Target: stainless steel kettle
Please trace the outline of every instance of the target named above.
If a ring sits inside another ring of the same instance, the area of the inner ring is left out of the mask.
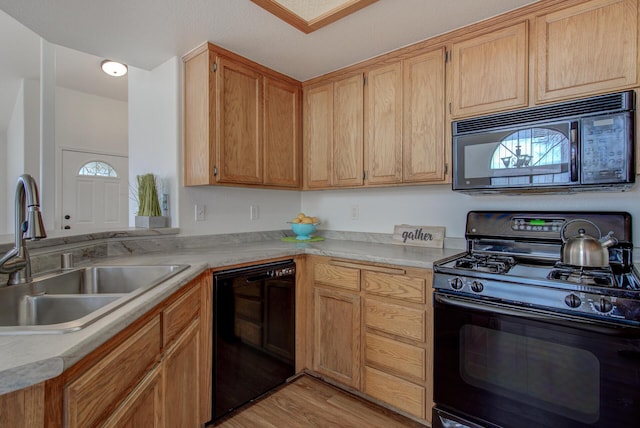
[[[602,238],[601,236],[600,229],[593,223],[587,220],[581,219],[576,219],[565,223],[561,230],[561,235],[563,242],[561,252],[561,261],[565,264],[582,267],[609,267],[609,247],[618,243],[617,239],[612,236],[614,232],[610,232]],[[565,233],[568,225],[575,222],[584,222],[594,227],[598,234],[598,238],[588,235],[583,227],[579,227],[577,235],[567,238]]]

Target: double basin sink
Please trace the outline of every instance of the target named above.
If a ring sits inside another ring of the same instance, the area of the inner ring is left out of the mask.
[[[98,266],[71,269],[37,277],[31,283],[0,287],[0,334],[31,334],[64,333],[79,330],[94,322],[147,291],[160,284],[189,267],[185,264],[170,265]]]

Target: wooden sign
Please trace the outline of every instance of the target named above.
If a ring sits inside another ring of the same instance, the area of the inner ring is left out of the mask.
[[[392,244],[417,246],[433,248],[443,248],[445,233],[445,227],[421,226],[407,225],[394,225],[394,232],[392,240]]]

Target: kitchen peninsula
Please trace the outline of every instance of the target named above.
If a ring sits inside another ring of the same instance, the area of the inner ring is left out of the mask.
[[[34,266],[50,266],[60,260],[60,254],[71,251],[80,265],[190,264],[190,268],[154,288],[82,330],[58,335],[0,335],[0,384],[2,393],[9,393],[36,385],[55,385],[58,378],[88,355],[128,328],[182,289],[190,285],[204,274],[207,282],[203,287],[210,290],[210,271],[225,267],[255,264],[268,260],[295,259],[300,267],[296,298],[303,302],[310,291],[309,274],[304,269],[306,258],[319,256],[334,259],[345,259],[371,266],[404,266],[408,268],[430,269],[434,260],[460,252],[459,240],[452,240],[451,245],[459,248],[435,249],[390,245],[391,237],[379,234],[347,234],[328,232],[336,238],[312,244],[283,242],[279,239],[289,232],[281,231],[200,237],[179,237],[176,230],[165,230],[152,237],[155,232],[131,230],[52,239],[49,246],[46,240],[38,242],[32,251]],[[297,325],[304,325],[309,314],[307,303],[298,304]],[[305,358],[306,349],[297,349],[296,366],[297,371],[307,368]],[[297,344],[310,347],[311,338],[305,338],[306,326],[299,330]],[[83,254],[93,255],[83,259]]]

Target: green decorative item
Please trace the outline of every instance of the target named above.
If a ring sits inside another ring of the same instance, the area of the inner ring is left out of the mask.
[[[137,182],[138,211],[135,220],[135,227],[152,228],[166,227],[166,217],[161,216],[161,210],[158,197],[158,193],[156,183],[156,177],[152,173],[136,176]]]

